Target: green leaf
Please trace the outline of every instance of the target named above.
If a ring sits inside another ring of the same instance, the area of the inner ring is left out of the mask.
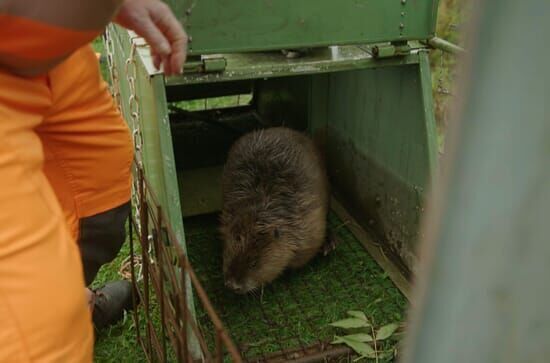
[[[382,352],[378,352],[378,358],[380,359],[384,359],[393,358],[394,356],[394,352],[392,351],[384,351]]]
[[[339,336],[335,336],[335,340],[331,343],[334,344],[339,344],[344,343],[342,339],[355,340],[353,341],[364,342],[372,342],[373,340],[372,336],[368,334],[364,333],[357,333],[359,334],[354,334],[343,336],[344,337]]]
[[[373,359],[377,357],[380,358],[379,354],[377,353],[379,352],[374,351],[374,350],[373,348],[372,352],[371,352],[363,356],[367,358]]]
[[[329,325],[340,328],[348,329],[355,328],[361,328],[370,326],[368,322],[364,320],[356,318],[347,318],[349,319],[345,319],[334,322],[330,324]]]
[[[378,340],[384,340],[390,337],[398,328],[398,324],[392,323],[382,327],[377,331],[375,336],[377,341]]]
[[[376,354],[374,350],[371,346],[366,343],[361,342],[347,338],[348,337],[342,336],[344,337],[336,337],[340,342],[348,346],[352,349],[358,354],[365,357],[374,357]]]
[[[368,320],[365,314],[361,311],[348,311],[347,314],[355,318],[362,319],[360,320],[368,321]]]

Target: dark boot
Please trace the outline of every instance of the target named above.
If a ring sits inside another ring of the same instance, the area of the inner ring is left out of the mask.
[[[92,317],[93,323],[96,329],[99,330],[103,329],[120,321],[124,315],[124,311],[129,311],[133,309],[132,288],[133,288],[131,283],[125,280],[121,280],[108,283],[102,287],[93,291],[93,308]]]
[[[101,266],[110,262],[116,257],[126,238],[125,224],[130,211],[130,202],[99,214],[81,219],[80,224],[80,235],[78,241],[84,270],[85,282],[88,287],[93,282]],[[115,323],[124,317],[124,311],[132,310],[132,284],[127,281],[113,281],[93,291],[93,322],[96,329],[102,329]]]

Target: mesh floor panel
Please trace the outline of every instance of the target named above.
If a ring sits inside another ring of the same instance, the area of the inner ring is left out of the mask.
[[[217,216],[211,215],[185,219],[185,227],[189,258],[207,293],[234,341],[237,345],[246,361],[284,361],[324,350],[339,331],[327,324],[346,317],[347,310],[363,310],[375,326],[402,321],[407,304],[406,299],[353,235],[335,215],[331,213],[328,226],[336,235],[338,242],[336,249],[327,256],[319,256],[302,269],[288,272],[264,289],[262,296],[237,295],[224,288],[222,269],[222,245],[219,237]],[[204,311],[198,310],[197,315],[199,323],[209,344],[213,344],[212,326]]]

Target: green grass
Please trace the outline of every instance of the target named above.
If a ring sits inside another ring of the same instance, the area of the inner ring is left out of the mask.
[[[328,326],[332,322],[345,318],[347,310],[363,310],[376,327],[403,320],[407,304],[406,300],[384,272],[336,216],[330,215],[330,228],[338,235],[339,243],[335,251],[325,257],[318,257],[301,270],[288,272],[265,288],[262,295],[236,295],[224,288],[222,270],[221,243],[217,229],[217,220],[215,216],[204,216],[186,220],[186,236],[190,260],[215,308],[231,334],[233,339],[248,360],[286,349],[296,349],[321,342],[329,343],[335,334],[341,333],[338,329]],[[213,346],[212,325],[205,312],[199,307],[198,318],[210,346]]]
[[[120,323],[98,334],[95,347],[95,362],[100,363],[133,363],[146,362],[144,354],[140,346],[137,345],[135,326],[131,314],[127,314]],[[117,258],[109,264],[102,267],[93,286],[98,287],[106,282],[122,279],[118,272],[124,260],[129,254],[129,244],[127,241],[122,248]]]
[[[110,74],[107,62],[106,55],[105,46],[103,40],[99,37],[100,38],[96,38],[93,42],[92,45],[96,52],[101,53],[102,57],[100,61],[100,70],[104,80],[106,80],[109,84],[111,83]]]
[[[407,302],[387,276],[365,251],[359,243],[335,216],[331,216],[330,225],[341,242],[333,253],[326,257],[319,257],[300,271],[286,274],[265,290],[261,299],[257,296],[237,296],[223,288],[223,278],[221,272],[221,244],[218,238],[217,219],[214,215],[186,219],[186,235],[191,261],[217,311],[231,333],[235,342],[248,358],[268,354],[289,348],[297,348],[323,341],[329,341],[340,331],[327,325],[346,316],[346,310],[363,310],[376,326],[403,321]],[[144,354],[136,341],[136,331],[132,316],[128,314],[122,322],[100,333],[95,346],[95,361],[99,363],[108,362],[145,362]],[[129,245],[127,241],[115,260],[101,269],[93,286],[99,286],[106,282],[120,279],[119,269],[129,252]],[[212,325],[197,299],[198,319],[209,345],[213,347]],[[140,323],[144,323],[144,315],[140,313]]]

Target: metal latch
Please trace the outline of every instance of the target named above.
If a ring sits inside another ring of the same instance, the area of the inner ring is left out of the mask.
[[[206,73],[221,72],[225,70],[227,65],[227,62],[225,58],[221,56],[217,56],[213,57],[212,56],[206,57],[189,57],[184,66],[184,73]]]
[[[376,45],[371,48],[372,54],[375,58],[386,58],[398,56],[402,56],[410,54],[411,46],[406,42],[395,42],[393,43],[380,45]]]

